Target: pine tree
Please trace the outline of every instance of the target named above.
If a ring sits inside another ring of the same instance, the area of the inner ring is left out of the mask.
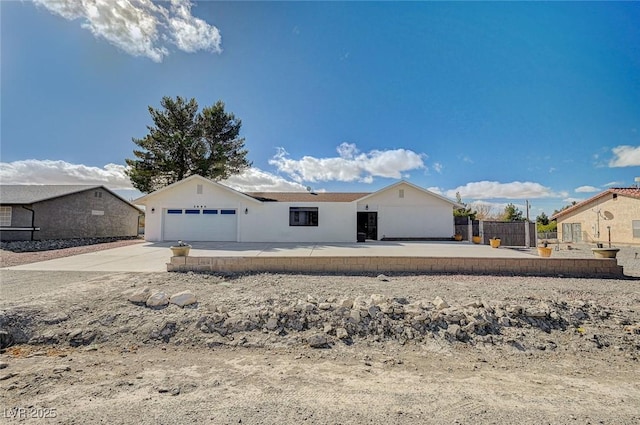
[[[154,124],[147,127],[150,133],[141,139],[132,138],[133,142],[140,148],[133,151],[135,159],[125,159],[129,168],[127,173],[134,187],[144,193],[151,192],[195,174],[215,180],[220,180],[241,172],[252,164],[246,160],[247,151],[244,147],[244,138],[240,138],[241,121],[231,113],[225,113],[223,101],[219,101],[211,107],[205,107],[199,114],[196,99],[187,101],[179,96],[174,99],[170,97],[163,97],[161,103],[162,109],[148,108]]]

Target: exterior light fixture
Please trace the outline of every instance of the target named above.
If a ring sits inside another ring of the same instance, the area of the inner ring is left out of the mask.
[[[155,210],[154,206],[151,210],[152,215],[154,212],[155,214]]]
[[[245,209],[244,213],[247,214],[248,214],[248,208],[245,208]]]
[[[369,208],[368,204],[365,205],[365,210],[368,210]]]

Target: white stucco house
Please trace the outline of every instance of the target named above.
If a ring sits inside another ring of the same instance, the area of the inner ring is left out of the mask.
[[[224,185],[202,177],[195,175],[137,199],[132,203],[146,207],[145,228],[145,241],[177,241],[298,242],[355,242],[359,232],[364,233],[367,239],[414,238],[450,238],[454,232],[453,209],[463,207],[456,202],[407,182],[401,181],[373,193],[253,192],[242,193]]]

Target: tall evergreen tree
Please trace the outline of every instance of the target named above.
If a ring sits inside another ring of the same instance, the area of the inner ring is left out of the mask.
[[[198,113],[198,105],[195,99],[187,100],[179,96],[174,99],[166,96],[161,100],[162,109],[148,108],[154,124],[147,127],[150,133],[141,139],[132,138],[133,142],[140,148],[133,151],[135,159],[125,159],[129,168],[127,173],[134,187],[145,194],[161,188],[195,174],[215,180],[220,180],[241,172],[252,164],[246,160],[247,151],[244,147],[244,138],[240,138],[241,121],[232,114],[224,111],[224,102],[218,101],[212,106],[203,108],[202,112]]]

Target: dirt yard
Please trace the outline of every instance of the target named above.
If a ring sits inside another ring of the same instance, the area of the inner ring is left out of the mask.
[[[1,271],[0,328],[4,348],[0,358],[1,417],[5,423],[45,423],[173,424],[177,423],[244,424],[499,424],[506,423],[539,424],[640,424],[640,279],[616,280],[448,275],[442,276],[333,276],[266,274],[231,276],[162,273],[158,274]],[[182,307],[171,303],[152,308],[128,300],[161,293],[171,296],[184,291],[194,294],[198,302]]]

